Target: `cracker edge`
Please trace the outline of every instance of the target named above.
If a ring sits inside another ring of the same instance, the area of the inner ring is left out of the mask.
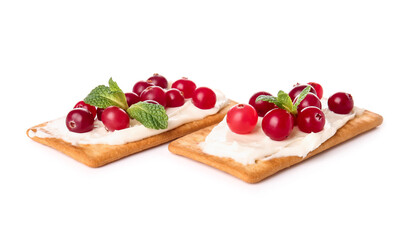
[[[220,122],[225,116],[228,110],[237,103],[231,100],[230,99],[226,106],[221,109],[218,113],[211,115],[199,120],[187,123],[166,132],[153,136],[137,141],[119,145],[95,144],[87,144],[73,145],[61,139],[53,138],[40,138],[35,136],[31,136],[30,131],[36,132],[36,128],[46,125],[48,122],[37,125],[27,129],[26,134],[30,139],[42,144],[53,148],[86,165],[93,168],[100,167],[128,156],[162,144],[183,136],[198,130]]]
[[[230,158],[224,158],[207,154],[199,148],[198,144],[203,141],[214,127],[212,126],[205,128],[171,142],[168,147],[169,151],[175,154],[183,156],[208,165],[230,174],[248,183],[257,183],[282,170],[310,158],[315,155],[333,147],[354,137],[370,130],[382,124],[383,118],[381,115],[365,110],[363,114],[356,117],[348,122],[335,133],[335,135],[323,143],[317,148],[311,152],[304,158],[296,156],[275,158],[265,161],[258,161],[256,164],[246,165],[239,163]]]

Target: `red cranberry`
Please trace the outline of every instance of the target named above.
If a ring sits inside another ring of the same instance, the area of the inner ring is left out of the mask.
[[[317,93],[318,98],[321,99],[322,99],[323,95],[323,89],[321,85],[317,83],[313,82],[309,82],[308,84],[312,86],[315,90]]]
[[[94,125],[94,118],[92,114],[87,110],[83,108],[76,108],[71,110],[68,114],[66,118],[66,125],[69,131],[80,133],[88,132],[92,130]]]
[[[88,110],[92,115],[94,119],[97,113],[96,107],[85,103],[84,101],[81,101],[77,103],[74,107],[75,108],[82,108]]]
[[[317,133],[323,130],[325,123],[325,116],[321,109],[318,108],[314,106],[304,108],[301,112],[298,113],[297,120],[297,124],[299,129],[303,132],[307,133],[311,133],[312,132]]]
[[[294,87],[289,93],[289,95],[292,101],[308,86],[310,85],[299,85],[299,84],[295,86]],[[317,94],[316,90],[311,86],[310,92],[316,94]]]
[[[155,84],[153,85],[158,86],[165,89],[166,88],[168,87],[168,83],[167,79],[163,76],[158,74],[159,73],[155,73],[149,78],[148,78],[147,82],[150,83]]]
[[[166,97],[166,106],[169,107],[179,107],[183,105],[184,105],[185,101],[183,93],[180,90],[172,88],[165,93]]]
[[[140,101],[140,100],[139,96],[136,93],[132,92],[128,92],[130,93],[125,93],[126,98],[128,106],[130,106]]]
[[[172,84],[172,88],[175,88],[183,92],[185,98],[191,98],[196,88],[196,84],[192,81],[187,79],[187,78],[184,77],[176,81]]]
[[[138,81],[134,86],[132,91],[138,95],[139,97],[143,90],[144,90],[148,87],[150,86],[154,86],[154,84],[144,81]]]
[[[297,108],[298,112],[299,112],[303,109],[310,106],[314,106],[319,108],[320,110],[322,107],[322,105],[320,100],[317,95],[316,95],[312,93],[308,93],[305,98],[301,101]],[[299,96],[297,96],[293,102],[295,104],[297,101]]]
[[[130,123],[130,119],[128,114],[122,109],[118,107],[114,106],[110,106],[103,111],[101,118],[103,123],[108,130],[111,131],[119,130],[124,129],[129,127]]]
[[[262,130],[267,136],[273,140],[277,141],[281,141],[287,139],[290,134],[293,128],[294,124],[294,117],[290,113],[285,110],[278,108],[274,108],[276,109],[271,110],[263,117],[262,124]]]
[[[250,97],[249,104],[254,107],[257,112],[258,116],[262,117],[269,111],[277,107],[275,104],[269,102],[263,101],[256,101],[257,97],[261,95],[271,95],[270,93],[263,91],[255,93],[251,98]]]
[[[149,100],[153,100],[157,102],[161,105],[165,107],[166,107],[166,96],[164,91],[161,87],[157,86],[149,86],[151,87],[147,87],[141,94],[140,97],[141,101]]]
[[[192,101],[195,106],[201,109],[210,109],[214,107],[216,103],[216,95],[212,89],[205,87],[200,87],[195,90],[193,95],[192,97]]]
[[[97,118],[100,122],[101,121],[101,117],[102,113],[104,110],[103,108],[97,108]]]
[[[251,132],[255,127],[257,123],[258,119],[258,115],[256,111],[251,105],[245,104],[237,104],[230,109],[227,114],[226,119],[227,124],[231,131],[238,134],[247,134]]]
[[[330,110],[338,114],[347,114],[351,112],[354,106],[354,102],[352,97],[351,94],[346,93],[342,92],[339,92],[332,95],[332,96],[328,98],[328,106]]]

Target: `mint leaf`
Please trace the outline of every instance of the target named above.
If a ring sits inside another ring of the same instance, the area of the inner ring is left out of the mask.
[[[109,80],[109,87],[111,91],[121,91],[122,93],[122,90],[121,90],[116,82],[112,80],[112,76]]]
[[[137,120],[147,128],[156,129],[166,129],[168,126],[168,117],[164,108],[162,105],[149,103],[145,102],[139,102],[132,105],[127,109],[129,116]]]
[[[92,90],[84,100],[85,103],[95,106],[99,108],[106,108],[110,106],[115,106],[119,107],[123,109],[127,109],[129,107],[128,106],[125,95],[115,82],[111,78],[109,81],[109,87],[104,85],[100,85]]]
[[[259,101],[266,101],[274,104],[279,108],[283,109],[295,115],[297,114],[297,108],[300,103],[306,96],[309,92],[310,90],[310,86],[308,86],[300,93],[298,98],[294,105],[292,101],[288,94],[283,91],[279,91],[277,97],[273,96],[263,95],[261,95],[256,98],[256,102]]]
[[[306,86],[308,87],[304,88],[298,96],[296,101],[294,105],[295,108],[297,109],[298,106],[301,102],[307,95],[310,92],[311,86]]]
[[[275,104],[280,108],[286,110],[291,113],[296,115],[297,111],[294,107],[291,99],[288,94],[281,90],[281,91],[278,92],[277,100],[279,101]]]
[[[278,101],[276,97],[267,95],[261,95],[257,97],[255,102],[262,101],[264,101],[272,103],[277,104],[277,100]]]

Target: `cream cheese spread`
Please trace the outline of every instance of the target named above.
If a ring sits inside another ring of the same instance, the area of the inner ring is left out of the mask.
[[[244,165],[253,164],[258,160],[268,160],[274,158],[289,156],[295,156],[304,157],[310,152],[318,147],[335,134],[337,130],[357,115],[362,114],[364,110],[356,107],[348,114],[343,115],[332,112],[327,107],[323,107],[326,122],[324,128],[321,132],[308,134],[300,131],[296,125],[291,134],[286,140],[280,141],[275,141],[266,136],[262,129],[261,124],[262,118],[259,117],[259,121],[254,130],[249,134],[242,135],[234,133],[229,129],[225,119],[217,125],[200,145],[203,152],[212,155],[231,158]],[[322,106],[326,106],[326,101],[324,101]]]
[[[215,114],[227,104],[228,100],[223,93],[217,90],[214,90],[217,99],[214,107],[210,109],[205,110],[197,108],[188,98],[184,105],[176,108],[167,108],[166,112],[168,116],[168,129],[156,130],[147,128],[134,119],[131,119],[129,128],[128,128],[113,132],[107,131],[101,121],[95,120],[93,130],[86,133],[75,133],[68,130],[65,123],[66,117],[64,117],[48,122],[45,126],[37,128],[36,131],[29,132],[29,136],[44,138],[59,138],[74,145],[83,144],[98,144],[119,145],[139,140],[162,133],[180,126],[186,123],[201,119],[210,115]]]

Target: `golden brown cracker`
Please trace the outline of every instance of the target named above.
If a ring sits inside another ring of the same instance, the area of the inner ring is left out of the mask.
[[[176,128],[163,133],[140,140],[120,145],[94,144],[82,144],[76,146],[57,138],[39,138],[30,133],[31,131],[36,132],[38,128],[48,123],[45,123],[35,126],[27,130],[26,134],[35,141],[51,147],[90,167],[99,167],[115,161],[130,155],[159,145],[170,141],[219,122],[223,119],[230,107],[237,103],[233,101],[229,101],[229,103],[217,113],[206,117],[202,119],[184,124]]]
[[[303,161],[321,152],[352,138],[362,133],[370,130],[380,125],[383,120],[382,116],[369,111],[364,111],[364,113],[347,122],[346,124],[337,131],[335,135],[323,143],[317,148],[311,152],[304,158],[295,156],[276,158],[264,161],[258,161],[254,164],[246,165],[237,162],[230,158],[224,158],[207,154],[203,152],[199,146],[199,143],[204,141],[205,137],[210,133],[214,126],[207,127],[178,139],[169,144],[169,150],[173,153],[184,156],[211,166],[228,173],[249,183],[257,183],[281,170]]]

